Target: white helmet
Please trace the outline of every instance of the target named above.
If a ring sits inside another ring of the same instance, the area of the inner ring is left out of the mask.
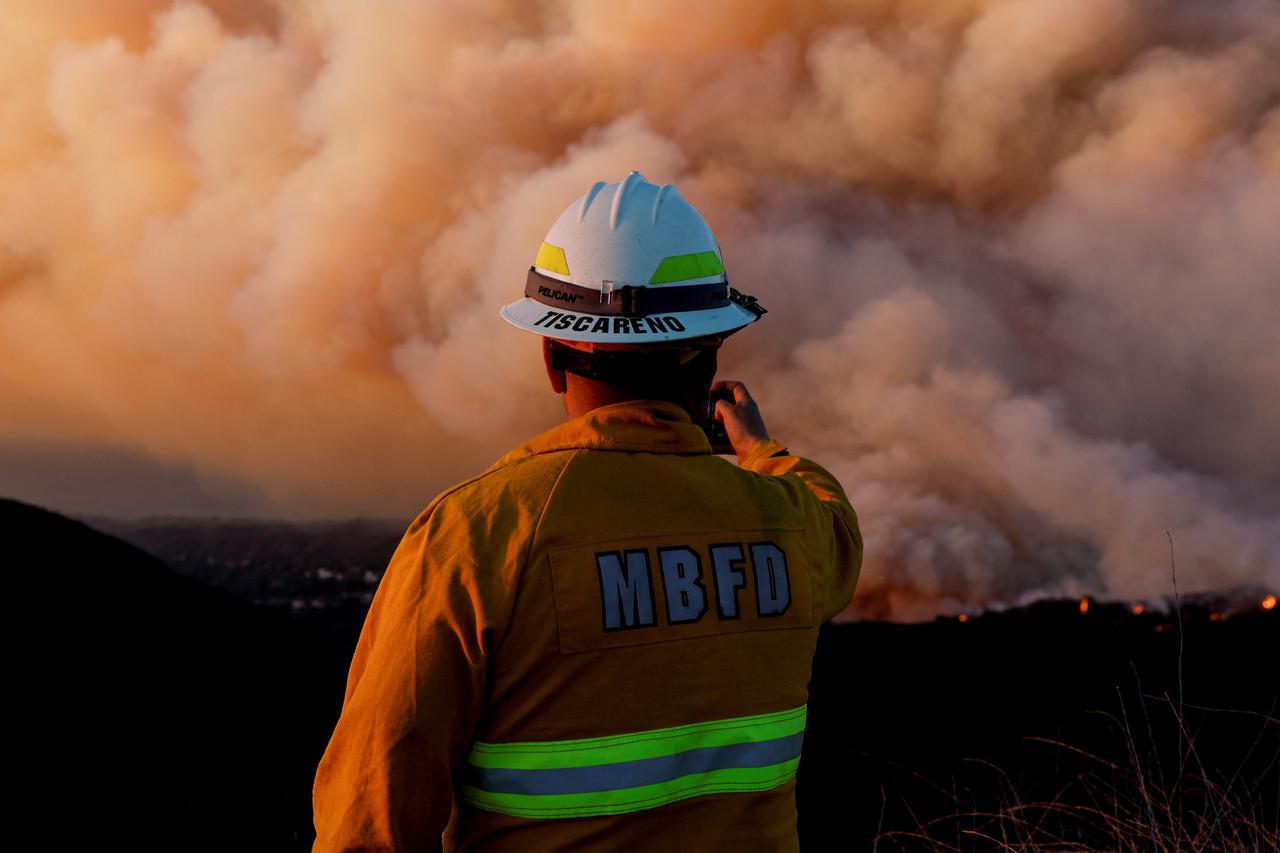
[[[515,326],[547,337],[594,343],[648,344],[729,333],[757,320],[765,311],[754,299],[729,287],[719,247],[707,223],[672,185],[657,186],[634,171],[618,183],[599,182],[564,211],[550,229],[526,278],[525,297],[502,308],[501,316]]]

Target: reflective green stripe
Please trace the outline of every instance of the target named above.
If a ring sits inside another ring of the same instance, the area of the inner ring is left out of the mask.
[[[765,791],[782,784],[793,777],[799,762],[798,758],[765,767],[724,769],[686,776],[667,782],[625,789],[577,794],[542,795],[498,794],[463,785],[460,798],[471,805],[484,809],[527,818],[557,818],[620,814],[653,808],[688,798],[715,793]]]
[[[807,709],[802,706],[785,711],[716,720],[674,727],[594,738],[540,742],[475,743],[469,754],[460,792],[461,800],[476,807],[522,817],[547,818],[618,814],[642,810],[705,794],[770,790],[793,778],[798,763]]]
[[[771,740],[800,732],[804,730],[807,705],[795,709],[753,716],[738,717],[642,732],[587,739],[496,744],[476,742],[466,760],[476,767],[514,769],[552,769],[607,764],[671,755],[693,749]]]
[[[724,270],[721,260],[715,250],[698,253],[667,257],[662,260],[648,283],[657,284],[683,281],[691,279],[723,274]]]

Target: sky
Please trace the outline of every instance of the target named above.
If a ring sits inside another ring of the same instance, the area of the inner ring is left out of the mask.
[[[768,317],[726,343],[721,374],[749,383],[774,434],[838,475],[860,515],[869,548],[857,605],[864,614],[906,618],[1016,603],[1047,595],[1157,596],[1170,592],[1170,540],[1184,591],[1280,585],[1280,293],[1280,5],[1271,0],[709,0],[705,2],[228,0],[201,2],[0,0],[0,469],[0,493],[74,514],[412,518],[435,494],[563,418],[543,375],[537,339],[500,321],[553,219],[597,180],[618,180],[632,170],[679,188],[716,231],[731,282],[769,307]]]

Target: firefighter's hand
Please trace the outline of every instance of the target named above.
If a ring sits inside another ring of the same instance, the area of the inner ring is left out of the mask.
[[[733,393],[734,401],[718,400],[713,417],[724,424],[726,433],[732,446],[740,461],[744,459],[758,442],[770,438],[758,407],[743,383],[731,380],[713,382],[712,390],[727,390]]]

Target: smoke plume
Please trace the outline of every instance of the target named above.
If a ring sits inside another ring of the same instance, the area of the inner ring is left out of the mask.
[[[536,339],[499,321],[553,218],[596,179],[617,180],[631,169],[679,187],[715,228],[735,287],[758,296],[771,314],[726,344],[722,373],[751,383],[774,434],[840,476],[862,518],[869,550],[856,612],[909,619],[1053,595],[1154,596],[1168,591],[1170,537],[1184,591],[1280,582],[1280,6],[1272,0],[728,0],[597,3],[590,0],[274,0],[0,2],[0,455],[54,447],[83,464],[125,453],[240,497],[244,513],[413,515],[434,494],[559,419],[558,401],[545,386]]]

